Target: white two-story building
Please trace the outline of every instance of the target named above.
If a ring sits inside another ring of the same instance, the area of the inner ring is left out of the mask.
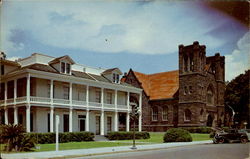
[[[141,110],[142,90],[124,83],[120,83],[120,79],[121,71],[117,68],[109,69],[95,68],[77,64],[68,56],[63,56],[57,58],[37,53],[35,53],[30,56],[16,61],[11,61],[1,58],[0,63],[0,76],[0,120],[1,124],[21,124],[25,127],[27,132],[55,132],[55,115],[60,115],[60,121],[59,132],[65,132],[88,131],[103,135],[110,131],[119,131],[119,125],[124,127],[126,131],[129,131],[130,123],[130,103],[132,102],[130,98],[133,97],[137,99],[137,103]],[[138,127],[141,132],[141,114],[139,114]]]

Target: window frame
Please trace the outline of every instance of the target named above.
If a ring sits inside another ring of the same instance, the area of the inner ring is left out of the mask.
[[[152,108],[151,120],[154,121],[158,121],[158,109],[155,107]]]
[[[168,107],[163,107],[162,110],[162,121],[168,121]],[[164,119],[164,117],[165,117],[165,118]]]
[[[184,121],[186,122],[191,121],[192,117],[192,113],[189,109],[185,109],[184,114]],[[190,119],[187,118],[187,111],[190,113],[190,118],[189,116]]]

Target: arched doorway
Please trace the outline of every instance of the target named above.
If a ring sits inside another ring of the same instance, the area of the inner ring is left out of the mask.
[[[213,121],[213,117],[210,113],[207,118],[207,126],[212,127]]]

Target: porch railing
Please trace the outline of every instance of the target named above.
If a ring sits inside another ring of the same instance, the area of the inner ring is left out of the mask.
[[[30,96],[30,101],[32,102],[36,102],[47,103],[51,102],[51,99],[46,97],[36,97],[32,96],[31,98]]]
[[[117,108],[120,109],[127,109],[128,108],[127,105],[117,105]]]
[[[64,104],[69,104],[71,102],[69,100],[63,99],[53,99],[53,103]]]
[[[26,96],[24,97],[20,97],[16,98],[16,103],[26,102],[27,99]]]
[[[89,102],[89,106],[92,107],[101,107],[102,106],[101,103],[93,102]]]
[[[13,103],[14,103],[14,98],[9,98],[11,99],[7,99],[6,101],[8,104]]]
[[[86,101],[84,101],[72,100],[72,103],[73,105],[86,106]]]
[[[104,108],[115,108],[115,105],[113,104],[108,104],[104,103]]]

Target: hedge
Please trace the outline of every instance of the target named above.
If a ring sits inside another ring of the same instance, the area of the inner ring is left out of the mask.
[[[165,133],[163,138],[164,142],[191,142],[192,140],[192,138],[189,132],[186,130],[179,128],[172,128],[166,131],[168,132]]]
[[[110,140],[128,140],[133,139],[133,132],[126,132],[121,131],[117,132],[110,132],[105,136]],[[135,132],[135,138],[138,139],[148,139],[150,138],[150,134],[147,132]]]
[[[189,131],[191,133],[201,133],[208,134],[212,132],[213,130],[212,131],[211,127],[183,127],[182,129]]]
[[[60,143],[71,142],[91,141],[94,141],[94,133],[90,132],[65,132],[63,133],[59,133],[59,141]],[[54,133],[26,133],[25,135],[30,137],[38,144],[44,144],[55,143],[56,134]]]

